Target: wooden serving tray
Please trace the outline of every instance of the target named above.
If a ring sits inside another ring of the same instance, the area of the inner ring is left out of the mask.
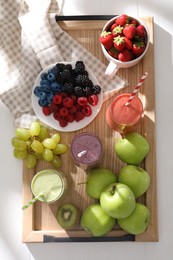
[[[138,200],[143,203],[150,209],[151,217],[148,228],[145,233],[136,236],[127,234],[117,226],[110,232],[106,236],[97,238],[92,237],[78,225],[73,229],[66,231],[59,226],[56,220],[56,213],[59,203],[48,204],[44,204],[40,202],[36,202],[34,206],[29,207],[27,210],[23,211],[23,242],[44,242],[85,241],[158,241],[157,206],[156,158],[155,125],[155,97],[154,74],[154,53],[153,30],[153,17],[141,18],[148,27],[150,32],[150,44],[148,52],[140,63],[133,67],[128,69],[121,69],[117,72],[120,77],[126,79],[130,85],[118,93],[128,92],[132,92],[138,81],[146,70],[149,74],[141,88],[139,96],[143,103],[145,111],[144,117],[137,131],[146,137],[150,145],[150,151],[142,165],[149,173],[151,177],[151,183],[147,193]],[[110,99],[104,103],[100,112],[94,121],[82,130],[69,133],[61,133],[61,142],[70,144],[74,136],[80,132],[87,131],[96,133],[102,141],[105,152],[104,160],[101,166],[110,169],[118,175],[119,171],[124,165],[115,155],[114,150],[115,139],[120,137],[119,134],[111,130],[105,122],[105,113],[107,108],[111,101]],[[101,30],[106,21],[102,20],[84,21],[60,21],[59,25],[87,49],[106,64],[108,64],[102,53],[98,39]],[[62,155],[62,159],[63,165],[61,169],[66,176],[69,184],[69,192],[64,202],[73,202],[82,212],[93,200],[88,197],[85,190],[85,184],[79,186],[78,183],[86,181],[86,172],[74,166],[69,151]],[[23,164],[23,205],[32,199],[30,187],[31,180],[35,173],[45,168],[50,167],[49,163],[41,161],[34,170],[27,169]]]

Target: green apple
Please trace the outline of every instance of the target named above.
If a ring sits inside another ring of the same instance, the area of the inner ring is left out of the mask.
[[[99,203],[94,203],[90,205],[84,210],[84,211],[81,218],[80,224],[83,229],[93,236],[97,237],[102,236],[108,233],[114,227],[115,223],[115,219],[109,216],[104,212]]]
[[[88,175],[87,178],[86,187],[86,191],[89,196],[96,199],[99,199],[102,191],[104,190],[104,188],[112,183],[116,182],[116,175],[111,171],[107,169],[103,168],[96,168],[92,170],[91,170]]]
[[[149,151],[149,144],[147,140],[141,135],[135,132],[132,132],[127,134],[122,138],[115,144],[115,151],[118,157],[124,162],[128,164],[137,165],[139,165],[141,161],[145,158]]]
[[[123,219],[119,219],[118,222],[119,226],[125,231],[131,234],[139,234],[144,232],[147,228],[149,223],[150,217],[150,212],[148,208],[144,205],[140,203],[139,204],[137,201],[136,206],[132,214],[128,217]]]
[[[146,171],[142,168],[138,166],[132,165],[128,165],[124,167],[123,167],[120,172],[118,176],[118,182],[125,184],[132,190],[135,196],[135,198],[137,198],[144,194],[147,190],[150,184],[150,177],[147,171]]]
[[[135,207],[136,201],[135,202],[135,197],[132,191],[127,185],[120,183],[114,183],[105,188],[101,194],[100,199],[100,204],[104,211],[111,217],[119,219],[128,217],[133,211]]]

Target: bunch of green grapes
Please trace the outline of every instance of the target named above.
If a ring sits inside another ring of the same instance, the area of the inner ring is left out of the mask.
[[[41,125],[39,122],[35,121],[33,122],[32,122],[29,129],[24,128],[20,127],[16,128],[15,132],[16,136],[12,138],[11,142],[14,148],[14,149],[13,153],[15,158],[20,159],[24,159],[26,164],[27,169],[28,168],[33,168],[36,166],[37,160],[42,159],[46,161],[51,163],[55,168],[60,168],[62,164],[61,160],[60,155],[66,152],[68,148],[69,147],[65,144],[60,143],[60,135],[59,133],[55,133],[51,135],[46,127]]]

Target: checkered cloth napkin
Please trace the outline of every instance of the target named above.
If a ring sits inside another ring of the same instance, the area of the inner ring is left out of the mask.
[[[35,79],[42,69],[51,64],[64,61],[71,62],[69,61],[83,60],[87,67],[90,68],[97,78],[104,93],[104,101],[111,97],[119,90],[123,88],[126,84],[121,78],[117,76],[112,80],[106,78],[104,74],[106,67],[104,64],[90,53],[68,34],[61,29],[55,20],[55,15],[59,12],[56,0],[48,1],[50,0],[25,0],[25,2],[21,0],[0,0],[3,12],[0,15],[0,31],[1,35],[0,48],[0,62],[1,66],[0,73],[1,82],[0,95],[1,99],[14,115],[14,121],[16,126],[28,127],[32,121],[37,118],[31,106],[31,94]]]

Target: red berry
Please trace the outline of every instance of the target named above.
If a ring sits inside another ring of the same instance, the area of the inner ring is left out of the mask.
[[[98,96],[96,95],[90,95],[88,98],[89,105],[90,103],[92,106],[96,106],[98,102]]]
[[[64,107],[69,108],[73,106],[73,99],[69,97],[66,97],[63,101],[63,103]]]
[[[60,112],[57,112],[53,114],[53,117],[56,118],[54,119],[59,121],[61,118],[60,114],[58,113]]]
[[[74,95],[69,96],[73,99],[73,104],[76,104],[77,100],[77,97]]]
[[[84,106],[86,106],[88,102],[88,99],[85,97],[79,97],[77,101],[78,104],[83,107]]]
[[[64,119],[61,119],[59,120],[59,124],[62,128],[63,127],[67,126],[68,122]]]
[[[77,112],[77,107],[73,105],[70,109],[69,107],[69,113],[74,114]]]
[[[53,99],[54,104],[61,104],[62,102],[62,96],[59,94],[58,94],[54,96]]]
[[[83,107],[82,112],[85,116],[90,116],[92,114],[92,110],[90,106],[89,105],[85,105],[87,106]]]
[[[78,111],[77,111],[74,117],[74,120],[77,122],[81,121],[80,120],[84,119],[84,114],[82,112]]]
[[[42,107],[43,114],[46,116],[49,116],[51,113],[50,109],[47,105],[46,107]]]
[[[61,92],[59,95],[63,98],[61,99],[64,99],[69,96],[64,92]]]
[[[129,17],[125,14],[120,15],[116,20],[116,23],[119,25],[124,26],[129,23]]]
[[[131,51],[127,49],[125,49],[121,51],[118,56],[118,59],[123,62],[126,62],[131,60],[133,56]]]
[[[123,30],[123,32],[124,36],[130,39],[131,39],[135,36],[136,32],[136,27],[133,25],[130,25],[126,26]]]
[[[49,107],[51,112],[54,113],[58,112],[59,110],[58,106],[54,103],[51,103]]]
[[[124,49],[125,45],[126,44],[124,39],[125,37],[118,35],[120,36],[115,37],[113,41],[114,45],[114,46],[118,51],[122,51],[120,50]]]
[[[73,122],[74,120],[74,114],[69,114],[64,118],[68,121],[66,122]]]
[[[59,111],[60,116],[64,117],[68,115],[69,113],[68,109],[66,107],[62,107]]]
[[[131,50],[132,49],[132,45],[133,45],[131,40],[126,37],[125,38],[125,43],[126,43],[125,47],[126,49]]]

